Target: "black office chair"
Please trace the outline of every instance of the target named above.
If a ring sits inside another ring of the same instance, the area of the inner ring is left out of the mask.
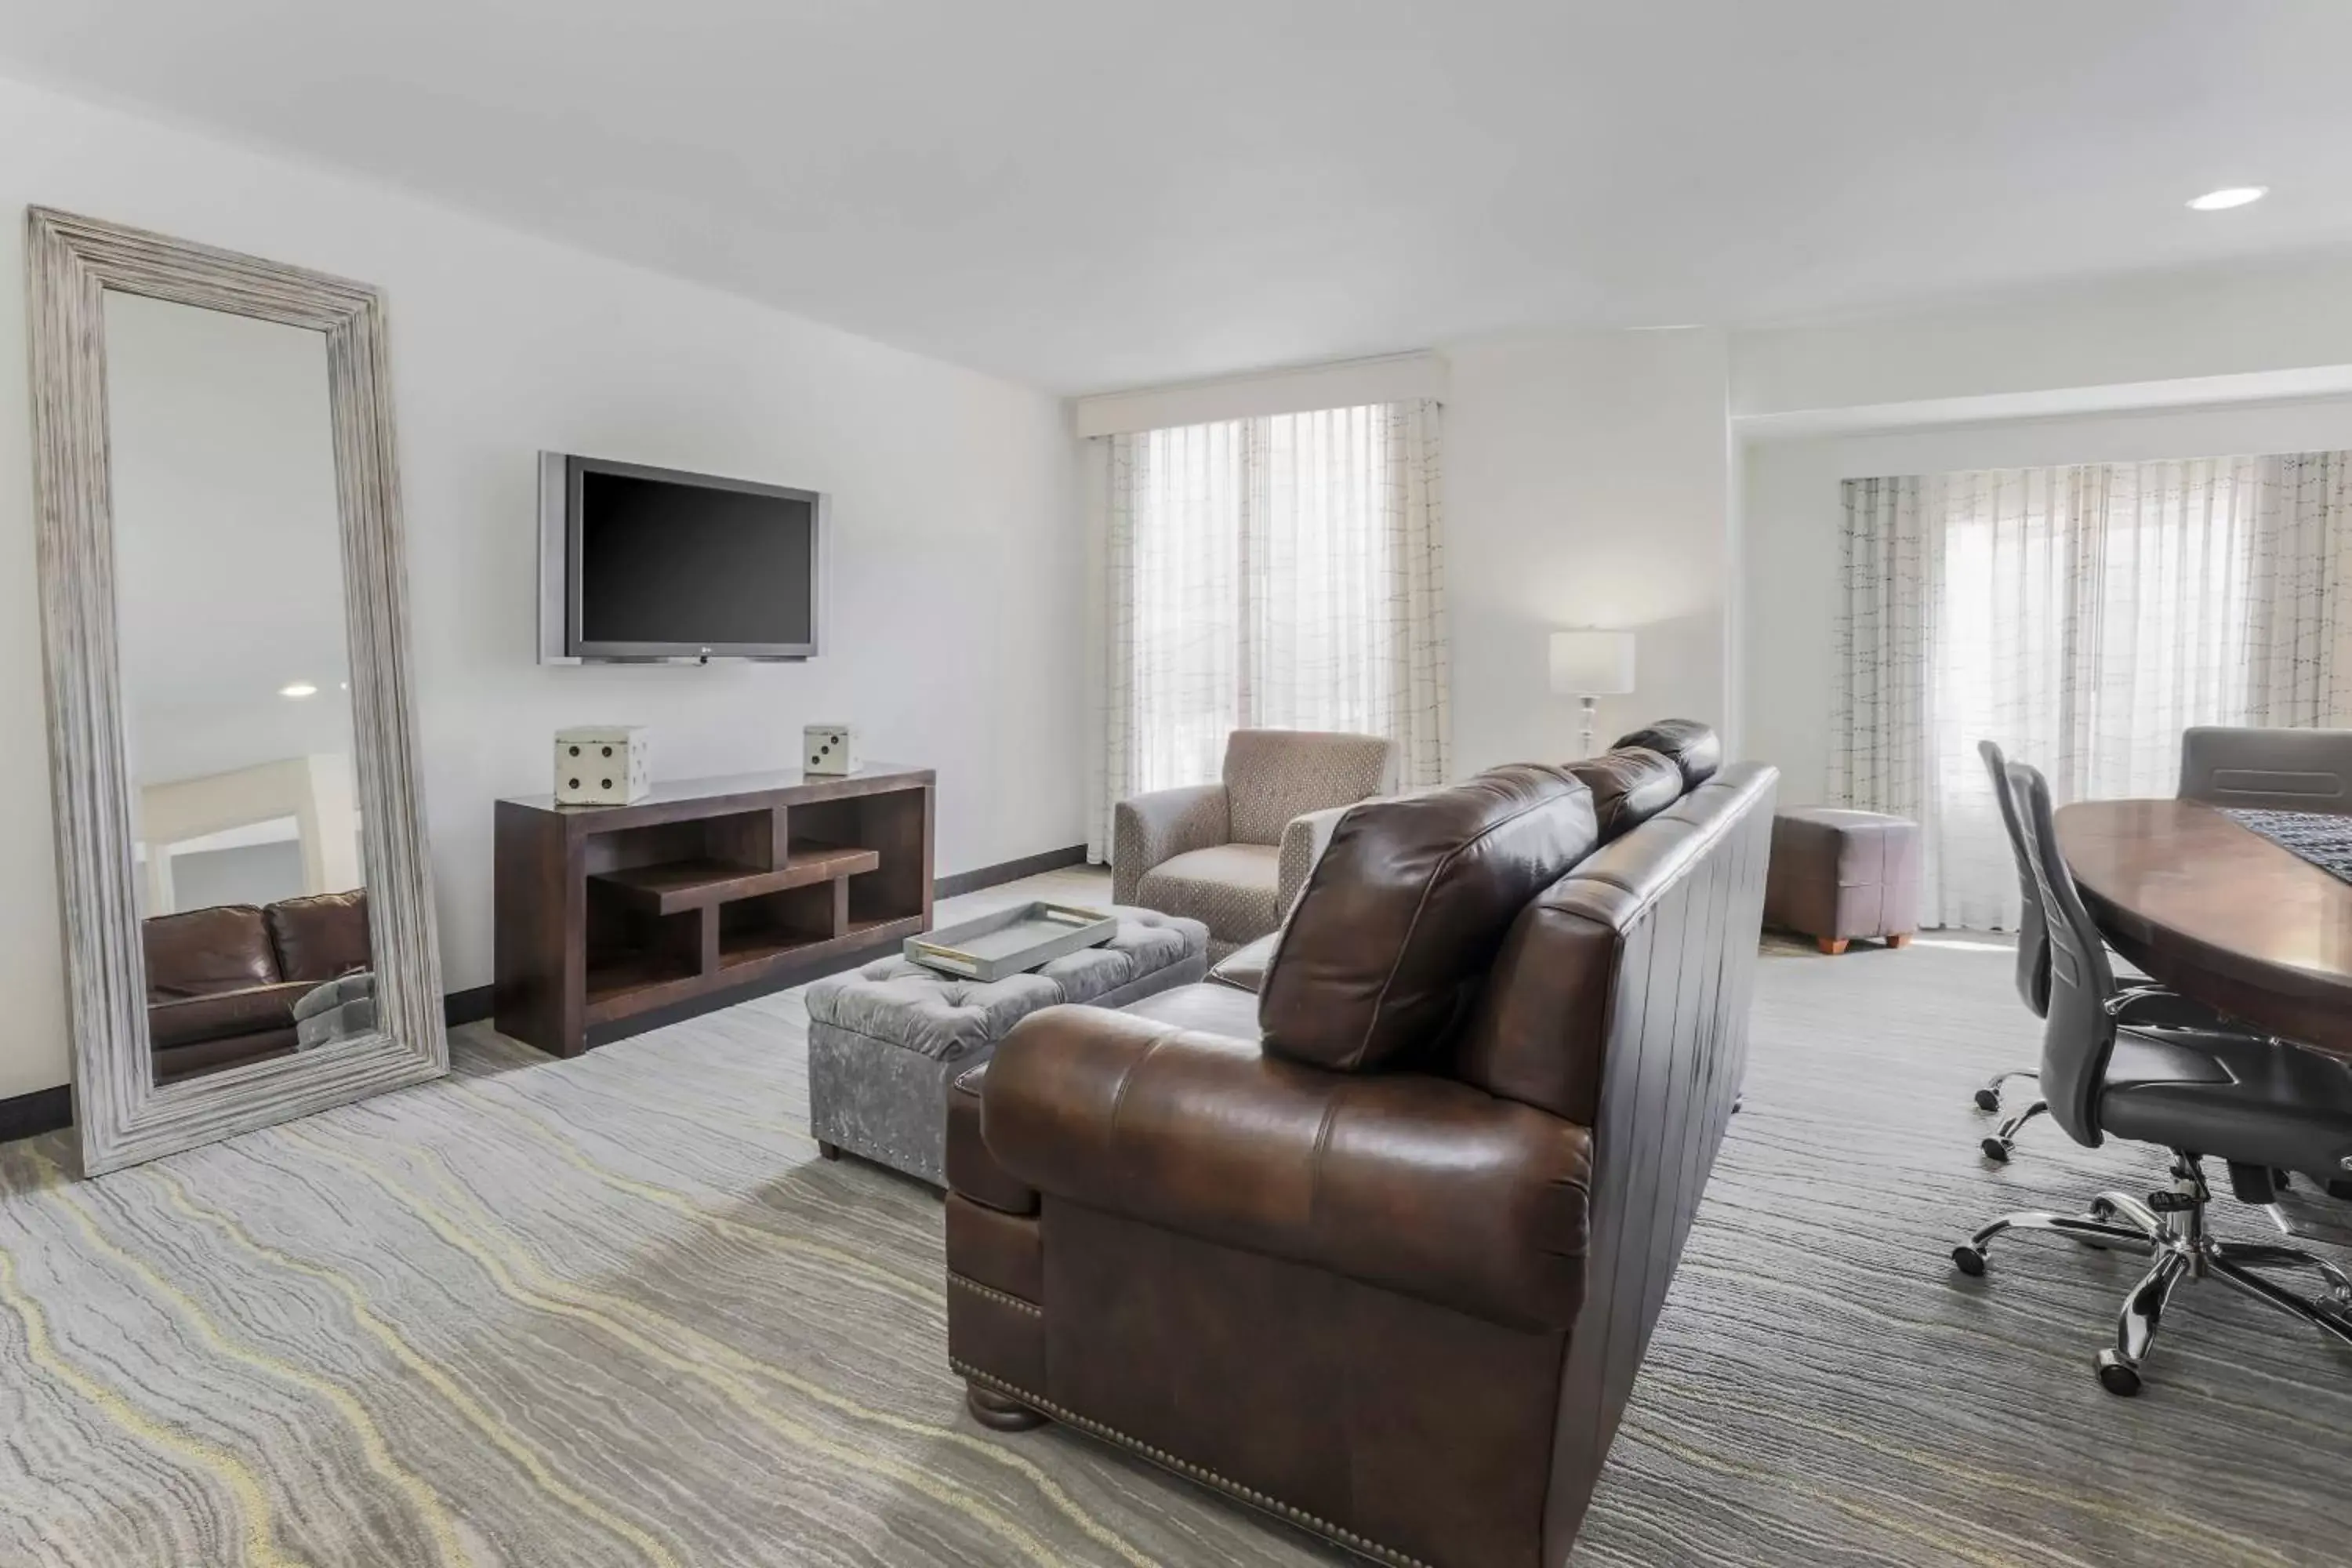
[[[1996,1219],[1952,1252],[1964,1275],[1984,1274],[1990,1241],[2011,1230],[2052,1231],[2095,1245],[2145,1248],[2155,1260],[2122,1306],[2116,1345],[2098,1353],[2098,1376],[2109,1392],[2129,1395],[2141,1386],[2140,1369],[2174,1290],[2184,1279],[2220,1279],[2352,1348],[2352,1279],[2334,1264],[2298,1248],[2218,1240],[2204,1233],[2204,1156],[2226,1161],[2242,1198],[2268,1191],[2273,1169],[2297,1171],[2319,1180],[2352,1170],[2352,1067],[2255,1034],[2147,1029],[2140,1016],[2152,994],[2170,1004],[2167,994],[2117,987],[2105,948],[2058,849],[2046,780],[2031,766],[2011,763],[2008,772],[2050,943],[2050,980],[2040,1081],[2052,1119],[2078,1143],[2095,1148],[2107,1134],[2171,1150],[2173,1186],[2141,1199],[2116,1190],[2101,1193],[2081,1216],[2027,1211]],[[2279,1268],[2316,1271],[2327,1291],[2317,1300],[2296,1295],[2256,1271]]]
[[[2352,730],[2199,726],[2183,731],[2179,797],[2221,807],[2278,810],[2352,816]]]
[[[2017,808],[2006,773],[2007,761],[1997,743],[1986,739],[1978,748],[1987,765],[2021,883],[2022,913],[2017,936],[2016,984],[2021,1000],[2038,1018],[2046,1016],[2049,987],[2049,942],[2038,896],[2033,887]],[[1983,1140],[1981,1150],[1988,1159],[2006,1163],[2021,1128],[2048,1109],[2038,1096],[2026,1109],[2007,1119],[1994,1134]],[[2002,1109],[2002,1086],[2011,1079],[2038,1078],[2036,1070],[2023,1068],[1996,1074],[1974,1093],[1975,1104],[1983,1111],[1997,1113]]]
[[[2037,1017],[2047,1017],[2052,948],[2017,802],[2008,774],[2008,760],[1996,743],[1987,739],[1978,748],[1986,763],[2020,881],[2022,909],[2016,948],[2015,984],[2021,1000]],[[2236,1032],[2236,1026],[2210,1009],[2148,984],[2137,986],[2136,1016],[2143,1028],[2190,1029],[2219,1033]],[[2049,1110],[2046,1100],[2038,1097],[2022,1110],[2010,1116],[1979,1145],[1986,1159],[2006,1163],[2022,1127]],[[2039,1078],[2037,1069],[2024,1068],[1997,1073],[1975,1092],[1975,1104],[1990,1113],[2001,1110],[2001,1087],[2011,1079]],[[2272,1216],[2284,1232],[2289,1228],[2274,1210]]]

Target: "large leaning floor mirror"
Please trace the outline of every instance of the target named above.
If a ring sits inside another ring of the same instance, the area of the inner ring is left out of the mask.
[[[363,285],[37,207],[28,216],[43,610],[53,780],[82,1169],[90,1175],[441,1074],[447,1063],[409,702],[403,560],[381,297]]]

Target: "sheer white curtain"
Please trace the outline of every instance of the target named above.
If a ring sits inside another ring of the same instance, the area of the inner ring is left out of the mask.
[[[1440,783],[1448,766],[1448,679],[1443,581],[1439,413],[1434,402],[1404,402],[1232,421],[1109,437],[1105,754],[1090,830],[1090,853],[1106,857],[1110,805],[1133,793],[1217,778],[1227,732],[1248,726],[1354,731],[1397,740],[1406,784]]]
[[[1925,839],[1921,920],[1927,925],[2013,930],[2019,910],[2015,875],[1977,743],[1987,737],[2046,772],[2059,800],[2174,794],[2181,731],[2200,723],[2345,724],[2352,684],[2352,637],[2342,608],[2352,545],[2345,453],[1993,471],[1846,481],[1843,572],[1831,782],[1832,798],[1919,820]]]

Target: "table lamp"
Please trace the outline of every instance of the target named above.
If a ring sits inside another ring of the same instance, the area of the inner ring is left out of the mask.
[[[1596,700],[1601,696],[1622,696],[1634,691],[1635,660],[1635,635],[1626,630],[1577,629],[1554,631],[1549,636],[1549,657],[1550,688],[1556,695],[1579,697],[1582,710],[1581,756],[1593,755]]]

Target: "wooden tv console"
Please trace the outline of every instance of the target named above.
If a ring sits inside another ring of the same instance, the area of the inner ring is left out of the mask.
[[[933,893],[933,771],[877,764],[837,778],[788,772],[705,779],[665,786],[629,806],[558,806],[550,795],[497,801],[495,834],[495,1026],[502,1033],[559,1056],[578,1056],[591,1044],[655,1026],[654,1011],[761,991],[816,974],[930,928]]]

